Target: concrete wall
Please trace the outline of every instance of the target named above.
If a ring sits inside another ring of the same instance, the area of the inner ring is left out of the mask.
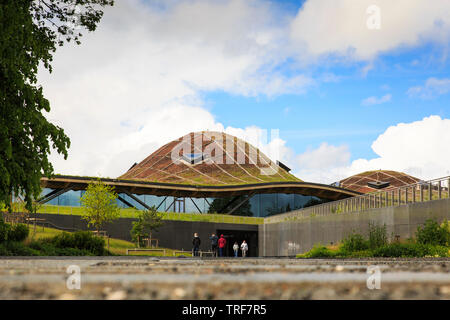
[[[202,241],[200,249],[204,251],[210,250],[210,245],[209,236],[213,233],[217,234],[217,230],[250,231],[258,232],[258,225],[248,225],[236,224],[189,221],[181,221],[165,220],[163,225],[159,230],[153,234],[153,238],[159,239],[159,246],[168,248],[190,250],[192,249],[192,239],[194,232],[198,232]],[[45,218],[46,221],[60,228],[71,229],[67,231],[80,230],[88,230],[86,221],[82,220],[80,216],[74,215],[44,214],[39,214],[39,217]],[[111,237],[131,241],[131,237],[130,233],[132,226],[132,222],[136,220],[132,218],[120,218],[112,223],[106,224],[104,228]],[[257,243],[255,243],[251,249],[252,252],[258,252]]]
[[[367,236],[369,220],[381,224],[386,224],[388,235],[398,235],[403,240],[414,236],[418,226],[422,224],[429,218],[433,218],[439,221],[446,219],[450,220],[450,198],[419,203],[413,203],[396,207],[373,209],[357,213],[328,214],[321,216],[305,217],[300,220],[259,225],[259,256],[290,256],[310,250],[317,242],[326,245],[339,242],[354,230]]]

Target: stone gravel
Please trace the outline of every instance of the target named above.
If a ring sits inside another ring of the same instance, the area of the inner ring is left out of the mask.
[[[66,257],[12,258],[1,257],[0,262],[0,299],[101,299],[111,300],[134,299],[186,299],[217,300],[314,299],[450,299],[450,259],[440,258],[408,259],[273,259],[269,258],[227,259],[217,259],[126,257]],[[66,283],[69,276],[66,269],[71,265],[79,266],[81,273],[81,289],[68,289]],[[366,283],[369,276],[366,269],[370,266],[378,266],[381,273],[381,288],[369,290]]]

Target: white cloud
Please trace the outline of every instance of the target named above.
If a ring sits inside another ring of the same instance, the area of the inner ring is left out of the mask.
[[[335,54],[339,56],[347,56],[359,60],[370,60],[375,58],[378,54],[406,46],[415,46],[421,44],[425,39],[440,43],[448,43],[450,32],[450,2],[446,0],[425,1],[421,0],[332,0],[313,0],[305,3],[292,23],[291,37],[299,52],[307,51],[313,57],[324,55]],[[381,29],[370,30],[367,26],[367,21],[370,15],[366,13],[367,8],[372,5],[380,7]]]
[[[201,0],[159,2],[155,5],[139,0],[122,0],[106,10],[103,19],[95,33],[84,35],[82,46],[58,48],[54,58],[52,75],[41,71],[39,78],[46,96],[51,102],[52,110],[48,118],[65,129],[72,142],[67,162],[53,154],[51,158],[57,173],[116,177],[160,146],[191,131],[206,130],[225,130],[238,136],[251,130],[251,122],[248,128],[229,128],[216,121],[213,114],[204,107],[202,92],[216,90],[246,96],[266,95],[271,96],[289,93],[300,94],[319,83],[340,81],[341,77],[330,73],[315,78],[307,72],[291,69],[288,77],[281,70],[286,61],[301,59],[306,55],[318,56],[332,52],[344,53],[353,52],[351,56],[360,59],[372,58],[378,53],[395,48],[402,44],[411,45],[419,43],[422,37],[442,42],[447,40],[447,2],[437,0],[429,3],[418,1],[370,1],[371,4],[380,2],[383,12],[382,31],[366,39],[367,32],[354,25],[364,7],[365,1],[308,1],[295,17],[277,9],[276,4],[259,0],[247,0],[211,1]],[[271,144],[281,146],[280,160],[295,164],[295,156],[284,140],[279,139]],[[374,65],[369,61],[366,72]],[[439,19],[443,22],[439,25],[434,22]]]
[[[53,110],[47,117],[65,129],[72,142],[67,162],[55,154],[51,158],[57,173],[88,175],[98,175],[116,177],[160,146],[191,131],[206,130],[226,130],[204,106],[201,93],[205,91],[222,90],[229,93],[250,96],[263,94],[269,96],[290,93],[301,93],[315,82],[311,78],[300,73],[288,77],[275,70],[277,65],[284,60],[284,53],[279,49],[282,45],[285,21],[268,2],[235,0],[214,2],[203,0],[170,2],[155,6],[136,0],[116,1],[115,6],[106,10],[103,19],[95,33],[85,35],[82,45],[77,47],[67,46],[59,48],[54,58],[52,75],[42,72],[39,77]]]
[[[321,82],[328,83],[337,83],[341,81],[344,77],[342,76],[337,75],[331,72],[329,72],[322,74],[320,77]]]
[[[374,64],[371,60],[371,62],[367,64],[363,67],[361,68],[360,73],[361,71],[361,76],[364,78],[366,78],[369,72],[374,69]]]
[[[385,103],[391,101],[392,96],[391,94],[387,94],[383,96],[379,98],[378,98],[374,96],[369,97],[363,100],[361,103],[363,106],[367,106],[380,104]]]
[[[298,166],[305,169],[328,169],[337,166],[343,165],[347,163],[350,159],[350,153],[348,150],[348,146],[333,146],[326,143],[322,143],[318,148],[313,150],[309,150],[302,154],[297,157]]]
[[[348,149],[323,144],[317,149],[307,151],[298,158],[303,160],[299,163],[306,168],[297,167],[295,173],[302,179],[318,182],[331,183],[361,172],[380,169],[404,172],[425,180],[442,177],[450,174],[450,167],[449,163],[450,155],[450,119],[443,119],[438,116],[430,116],[422,120],[409,123],[401,123],[390,127],[373,142],[372,149],[379,157],[372,159],[356,159],[350,163]],[[328,161],[328,170],[320,170],[321,161]],[[313,168],[308,167],[308,163],[313,163]],[[320,164],[315,168],[315,163]]]
[[[336,176],[334,169],[347,165],[350,160],[351,155],[349,151],[348,146],[344,145],[338,146],[329,145],[328,143],[323,143],[316,149],[309,149],[305,152],[296,156],[296,159],[294,168],[294,174],[304,181],[319,182],[326,182],[330,181],[333,182]]]
[[[279,160],[286,164],[290,165],[293,161],[294,157],[294,151],[290,148],[286,146],[286,141],[280,138],[280,133],[278,129],[269,128],[267,129],[263,129],[256,126],[249,126],[244,129],[238,128],[228,127],[224,129],[224,132],[240,138],[241,139],[248,142],[259,149],[273,161]]]
[[[428,99],[433,98],[439,95],[447,94],[450,90],[450,78],[437,79],[432,77],[427,79],[424,86],[418,86],[412,87],[408,89],[407,94],[411,97],[418,97],[424,99]]]

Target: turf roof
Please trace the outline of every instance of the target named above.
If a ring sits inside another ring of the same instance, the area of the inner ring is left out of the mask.
[[[368,185],[369,182],[389,182],[389,186],[380,190],[388,191],[398,187],[416,183],[422,181],[417,178],[401,172],[386,170],[377,170],[375,171],[368,171],[354,175],[340,181],[339,186],[346,189],[356,191],[362,193],[368,193],[376,191],[380,191],[379,190]]]
[[[201,185],[234,185],[273,182],[286,182],[301,181],[271,160],[259,150],[247,142],[224,132],[192,132],[163,146],[139,163],[135,165],[118,178],[121,179],[182,184]]]

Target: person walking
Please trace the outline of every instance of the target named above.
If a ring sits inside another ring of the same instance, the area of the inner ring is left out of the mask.
[[[225,239],[223,234],[222,234],[219,239],[218,242],[219,252],[219,256],[221,257],[225,256],[222,254],[224,253],[224,249],[226,245],[226,239]]]
[[[213,256],[216,257],[218,256],[218,237],[213,233],[210,238],[211,242],[211,251],[213,252]]]
[[[233,246],[234,253],[234,257],[238,257],[238,255],[239,247],[238,242],[235,242]]]
[[[198,233],[194,233],[194,237],[192,241],[193,247],[193,256],[199,256],[199,250],[201,242],[200,237],[199,239]]]
[[[248,245],[244,239],[241,245],[242,257],[246,257],[248,249]]]

